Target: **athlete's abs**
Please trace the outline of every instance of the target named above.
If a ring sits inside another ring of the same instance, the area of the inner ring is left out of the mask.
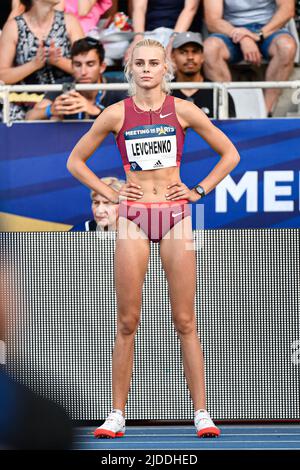
[[[163,169],[133,172],[126,172],[127,182],[131,182],[141,186],[141,191],[143,192],[143,196],[137,199],[142,202],[161,202],[167,200],[165,196],[168,191],[167,187],[171,184],[180,181],[179,167],[172,167]]]

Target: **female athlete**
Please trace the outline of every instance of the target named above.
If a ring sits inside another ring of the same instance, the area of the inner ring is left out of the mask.
[[[115,258],[115,281],[117,300],[117,331],[112,360],[112,381],[113,409],[106,420],[95,432],[95,437],[119,437],[125,434],[125,410],[132,374],[134,354],[134,339],[139,325],[142,296],[142,288],[149,260],[150,240],[160,243],[161,260],[168,282],[173,321],[180,341],[185,375],[195,411],[194,422],[198,437],[217,437],[220,433],[206,409],[205,379],[203,354],[197,332],[194,306],[196,282],[195,251],[187,248],[193,240],[191,221],[188,202],[196,202],[214,189],[238,164],[240,157],[234,145],[193,103],[173,97],[168,94],[168,81],[171,75],[165,50],[161,44],[153,40],[144,40],[137,43],[126,66],[126,74],[130,84],[130,97],[105,109],[97,119],[89,131],[82,137],[73,150],[68,160],[67,167],[76,178],[91,189],[115,203],[120,202]],[[194,129],[221,157],[210,173],[191,190],[180,179],[180,165],[185,134],[188,128]],[[115,135],[126,174],[126,184],[117,192],[102,182],[85,164],[88,159],[111,131]]]

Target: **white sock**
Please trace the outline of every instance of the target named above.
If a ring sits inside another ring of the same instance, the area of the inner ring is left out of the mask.
[[[123,416],[123,414],[122,410],[117,409],[113,409],[112,412],[117,413]]]

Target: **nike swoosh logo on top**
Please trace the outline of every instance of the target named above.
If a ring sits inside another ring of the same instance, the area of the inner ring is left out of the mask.
[[[179,213],[175,213],[177,214],[172,213],[172,215],[171,213],[172,217],[175,217],[180,215],[184,213],[185,212],[181,212]]]
[[[162,114],[160,114],[160,118],[162,119],[174,113],[169,113],[164,115]]]

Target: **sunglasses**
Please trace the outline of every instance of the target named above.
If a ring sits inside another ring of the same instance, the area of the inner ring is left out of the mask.
[[[89,44],[89,45],[98,46],[100,45],[99,41],[96,39],[92,37],[86,36],[83,40]]]

